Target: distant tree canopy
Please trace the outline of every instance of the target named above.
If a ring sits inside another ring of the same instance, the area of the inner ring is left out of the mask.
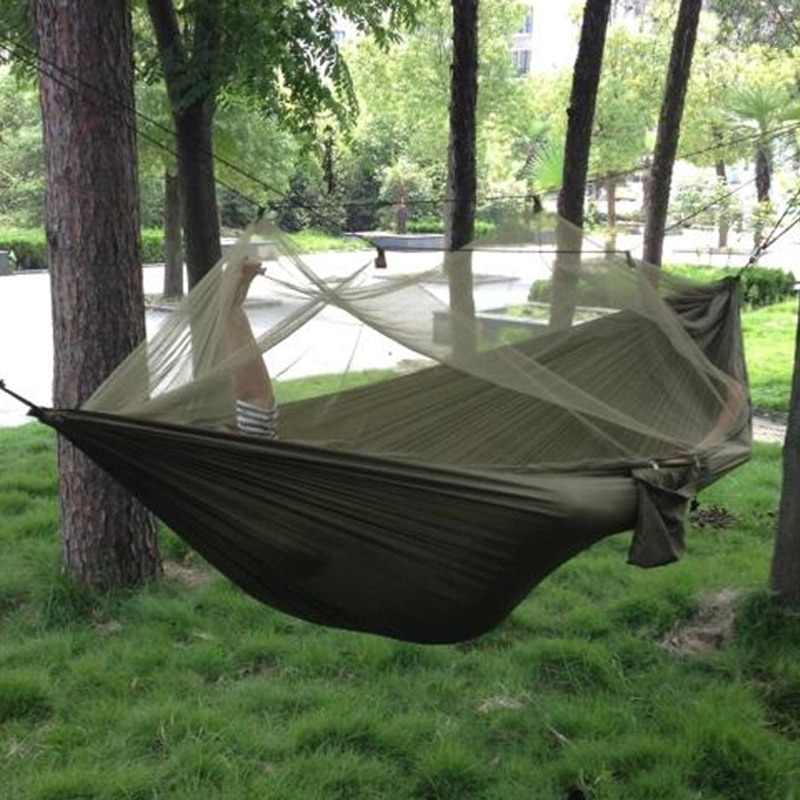
[[[179,176],[183,199],[187,265],[191,286],[199,280],[220,256],[212,129],[217,109],[232,97],[245,97],[261,115],[277,118],[298,130],[312,130],[317,113],[327,109],[342,120],[354,112],[354,97],[349,72],[340,53],[336,36],[336,13],[346,14],[351,23],[384,46],[394,39],[400,27],[413,23],[420,0],[334,0],[324,5],[310,1],[262,3],[257,0],[146,0],[157,47],[149,55],[142,49],[144,74],[164,78],[175,127]]]
[[[800,1],[782,2],[782,0],[713,0],[712,8],[719,16],[721,23],[721,34],[738,45],[747,45],[755,43],[768,44],[787,49],[800,44]]]

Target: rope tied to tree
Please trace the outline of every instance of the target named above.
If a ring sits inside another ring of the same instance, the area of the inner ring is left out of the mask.
[[[7,387],[4,380],[0,379],[0,390],[7,394],[28,407],[28,415],[41,420],[45,414],[45,410],[31,401]]]

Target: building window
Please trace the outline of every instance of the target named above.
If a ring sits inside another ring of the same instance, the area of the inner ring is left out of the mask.
[[[528,8],[525,14],[519,33],[529,35],[533,32],[533,8]]]
[[[525,49],[519,49],[517,50],[512,50],[511,53],[513,63],[518,75],[526,75],[530,73],[531,50]]]
[[[346,31],[342,29],[335,29],[333,32],[334,40],[337,45],[340,45],[344,43],[347,37]]]

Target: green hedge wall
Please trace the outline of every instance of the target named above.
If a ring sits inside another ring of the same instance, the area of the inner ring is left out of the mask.
[[[13,254],[12,259],[16,269],[24,270],[41,269],[46,269],[48,265],[44,230],[38,229],[0,229],[0,250],[6,250]],[[158,229],[144,229],[142,233],[142,257],[144,263],[164,262],[164,251],[163,232]]]
[[[794,296],[796,280],[793,273],[782,269],[762,267],[752,267],[741,272],[742,299],[745,306],[755,308],[770,305],[790,299]],[[629,290],[628,282],[614,281],[612,273],[603,272],[595,273],[589,270],[580,277],[579,289],[580,303],[588,306],[611,307],[621,291]],[[667,265],[663,268],[666,273],[701,282],[710,282],[739,274],[740,269],[709,268],[692,265]],[[529,301],[550,302],[550,280],[538,280],[533,283],[529,292]]]
[[[720,280],[741,273],[742,298],[744,305],[755,308],[774,304],[793,298],[797,280],[791,271],[775,268],[752,266],[743,271],[739,269],[711,268],[685,264],[668,266],[664,268],[671,274],[693,280],[706,281]]]

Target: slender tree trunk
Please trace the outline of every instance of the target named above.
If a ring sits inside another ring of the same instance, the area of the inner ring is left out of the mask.
[[[796,343],[795,360],[786,437],[783,449],[783,480],[771,574],[771,587],[785,602],[796,606],[800,605],[800,314],[799,310]]]
[[[661,264],[673,168],[677,150],[684,104],[696,39],[702,0],[681,0],[676,26],[674,32],[666,86],[662,103],[652,166],[649,205],[645,224],[643,254],[644,260],[655,265]]]
[[[174,113],[176,128],[179,176],[184,225],[184,238],[189,288],[193,288],[221,257],[220,227],[216,192],[212,136],[213,112],[206,104],[199,104]]]
[[[766,203],[770,201],[771,178],[771,174],[769,154],[764,146],[760,145],[756,148],[755,161],[755,178],[757,194],[757,199],[759,203]]]
[[[215,110],[213,97],[214,67],[219,56],[219,4],[211,2],[195,4],[191,39],[192,51],[188,53],[182,34],[178,16],[173,0],[147,0],[149,14],[157,41],[175,126],[179,176],[183,209],[184,238],[189,288],[195,286],[221,257],[220,228],[215,179],[212,127]]]
[[[478,0],[452,0],[453,22],[453,57],[451,70],[450,129],[447,194],[449,200],[446,212],[445,227],[446,266],[449,280],[452,342],[455,358],[467,356],[476,350],[475,312],[470,252],[462,249],[474,239],[474,226],[477,186],[476,163],[476,116],[478,84]]]
[[[725,249],[728,245],[728,241],[730,225],[730,217],[729,202],[726,200],[720,209],[718,221],[718,249]],[[715,169],[719,188],[726,192],[728,185],[726,166],[724,160],[718,160],[715,165]]]
[[[163,293],[165,297],[178,298],[183,296],[183,257],[181,227],[181,209],[180,186],[178,176],[166,170],[165,175],[165,201],[164,224],[165,248],[165,265]]]
[[[615,251],[616,247],[617,225],[616,202],[616,197],[617,179],[614,177],[608,177],[605,182],[607,217],[606,225],[607,229],[606,233],[605,244],[606,251],[610,253]]]
[[[554,267],[551,300],[551,327],[557,329],[571,326],[575,309],[575,296],[580,269],[582,238],[580,231],[584,221],[584,204],[593,124],[607,29],[612,0],[587,0],[584,11],[578,52],[574,68],[565,145],[564,168],[557,206],[559,215],[565,222],[557,225],[557,253]]]
[[[56,406],[77,408],[145,335],[134,123],[127,108],[133,108],[133,69],[130,7],[125,1],[89,0],[77,4],[66,0],[37,0],[35,7],[37,45],[41,64],[57,66],[39,79],[43,122],[46,184],[46,223],[52,294],[54,349],[54,394]],[[116,483],[69,444],[60,439],[58,449],[62,527],[62,550],[65,570],[78,581],[95,588],[137,584],[160,572],[160,558],[151,516]]]
[[[600,81],[611,0],[587,0],[584,11],[578,52],[574,68],[567,127],[562,185],[559,193],[557,206],[559,215],[579,228],[583,226],[586,186],[597,93]]]

